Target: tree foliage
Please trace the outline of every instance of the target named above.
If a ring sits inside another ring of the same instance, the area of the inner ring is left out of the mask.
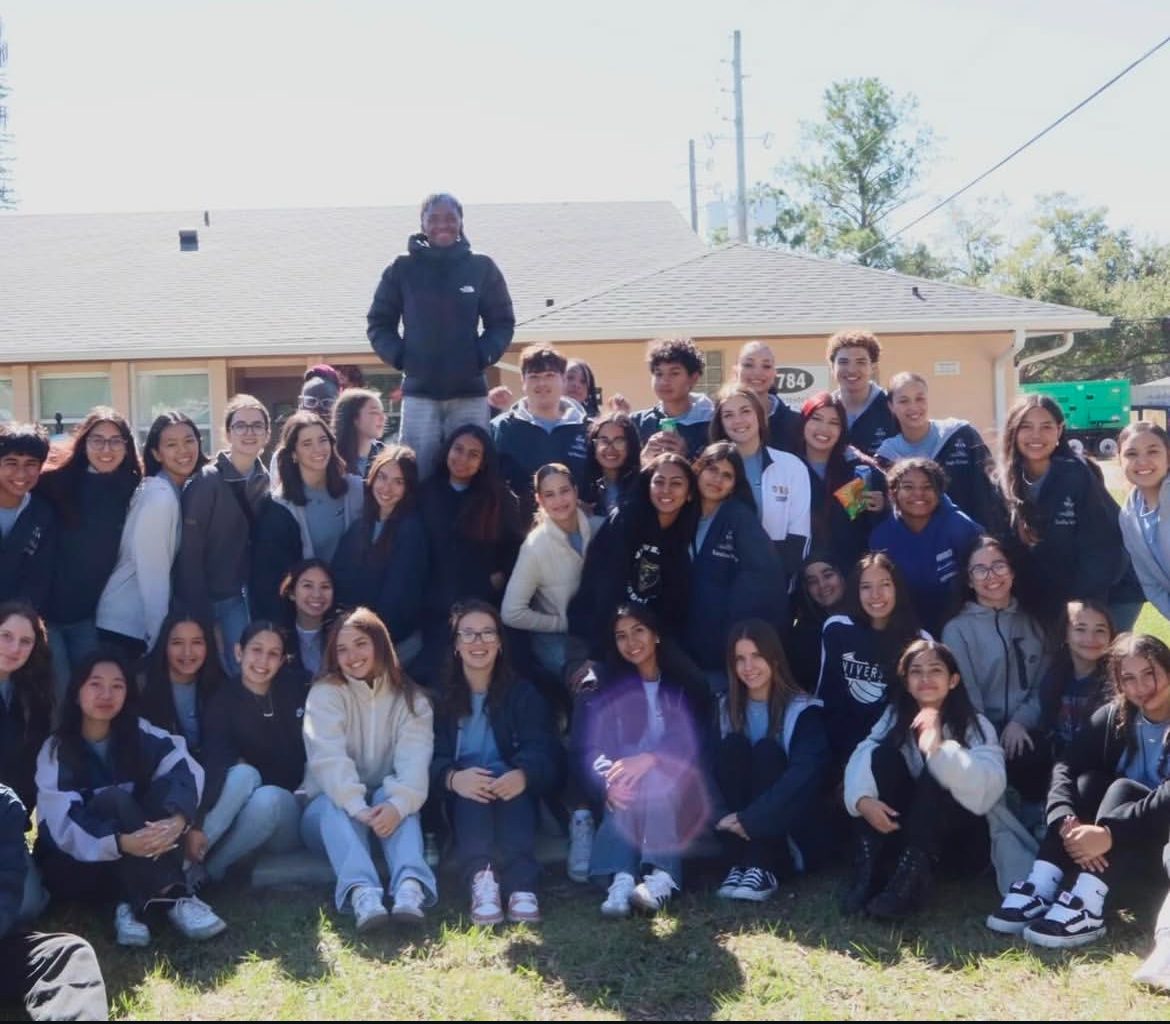
[[[780,209],[788,224],[778,224],[777,243],[806,248],[826,256],[853,256],[867,266],[896,267],[900,248],[886,240],[888,215],[914,197],[933,146],[932,130],[917,120],[917,101],[912,95],[897,97],[877,78],[857,78],[832,83],[825,91],[822,120],[802,123],[803,155],[781,169],[797,197]]]

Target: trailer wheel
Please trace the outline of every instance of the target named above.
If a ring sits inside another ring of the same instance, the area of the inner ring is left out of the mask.
[[[1079,438],[1071,437],[1068,442],[1070,448],[1077,457],[1083,456],[1085,447],[1082,441]]]
[[[1119,448],[1116,438],[1106,436],[1102,438],[1098,441],[1097,448],[1098,455],[1102,458],[1107,459],[1111,459],[1117,456]]]

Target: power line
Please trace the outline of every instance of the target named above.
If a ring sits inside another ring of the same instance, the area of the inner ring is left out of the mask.
[[[871,252],[888,244],[950,203],[982,181],[1057,127],[1170,42],[1170,36],[1167,36],[1050,124],[978,176],[937,203],[928,210],[898,230],[859,254],[855,259],[860,260]]]

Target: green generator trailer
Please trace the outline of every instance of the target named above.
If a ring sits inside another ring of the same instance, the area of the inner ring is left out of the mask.
[[[1059,405],[1066,419],[1066,435],[1072,444],[1091,454],[1104,458],[1116,457],[1118,449],[1117,438],[1120,430],[1131,421],[1131,383],[1127,380],[1090,380],[1070,382],[1049,382],[1020,385],[1020,393],[1038,393],[1048,395]]]

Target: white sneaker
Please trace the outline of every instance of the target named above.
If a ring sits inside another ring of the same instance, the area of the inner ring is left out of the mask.
[[[151,933],[149,927],[135,915],[129,903],[122,902],[117,904],[115,912],[116,941],[118,945],[130,947],[147,947],[151,941]]]
[[[639,909],[655,914],[665,906],[673,891],[679,888],[669,873],[659,869],[655,869],[644,877],[642,882],[635,887],[631,895],[631,904]]]
[[[1152,952],[1132,976],[1134,982],[1170,992],[1170,938],[1164,938],[1155,942],[1155,946]]]
[[[360,933],[378,928],[388,923],[388,913],[384,904],[380,887],[366,886],[355,886],[351,893],[351,904],[355,917],[356,930]]]
[[[609,888],[607,896],[600,909],[603,915],[609,917],[628,917],[631,909],[631,897],[635,887],[635,878],[627,872],[617,872]]]
[[[187,896],[175,900],[167,912],[168,917],[177,930],[188,939],[197,940],[209,939],[223,932],[227,926],[225,922],[217,916],[210,906],[196,896]]]
[[[580,883],[587,883],[589,879],[589,868],[595,831],[593,816],[587,811],[578,811],[573,814],[570,824],[569,849],[567,859],[567,873],[570,880]]]
[[[541,917],[538,900],[535,893],[527,891],[514,891],[509,897],[508,901],[507,918],[510,922],[536,924],[541,923]]]
[[[425,918],[423,908],[426,898],[425,893],[420,883],[415,878],[407,878],[399,886],[395,893],[392,907],[390,912],[395,921],[402,923],[419,923]]]
[[[474,925],[491,926],[501,923],[504,919],[499,886],[489,865],[475,874],[472,884],[471,920]]]

